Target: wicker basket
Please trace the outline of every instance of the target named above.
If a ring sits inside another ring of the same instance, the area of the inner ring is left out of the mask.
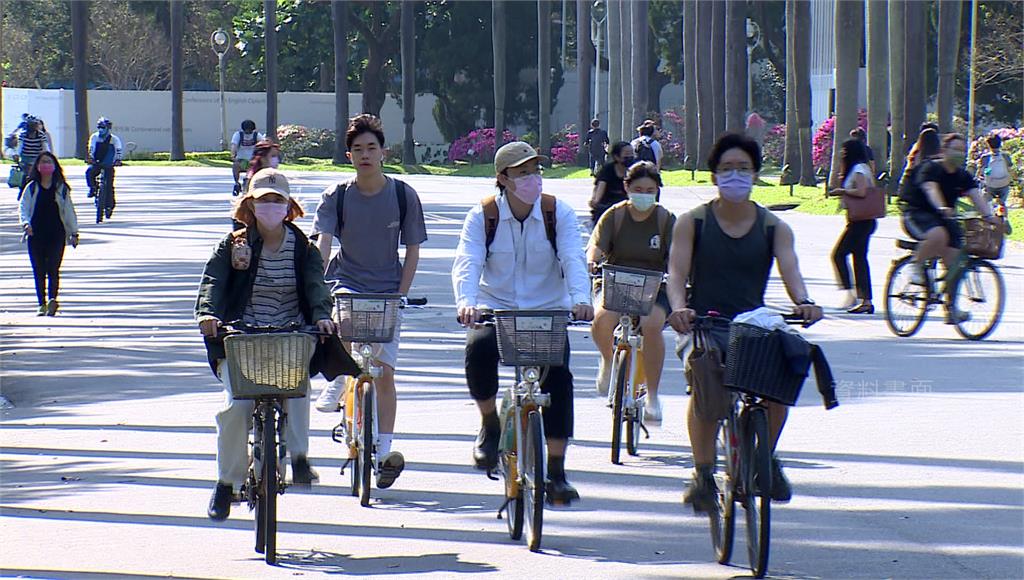
[[[499,354],[502,364],[508,366],[560,366],[564,364],[567,344],[567,327],[569,312],[561,310],[499,310],[494,313]]]
[[[793,373],[790,369],[783,347],[780,331],[770,331],[757,326],[743,323],[732,323],[730,327],[728,347],[726,360],[725,385],[729,388],[751,394],[789,406],[795,405],[806,377]]]
[[[632,316],[649,314],[656,300],[663,277],[663,272],[634,268],[607,265],[602,268],[602,293],[603,309]]]
[[[270,334],[243,334],[226,336],[224,340],[232,397],[236,399],[252,399],[264,396],[276,396],[288,398],[306,397],[309,389],[309,364],[316,346],[316,338],[306,333],[274,333]]]
[[[963,227],[965,235],[965,250],[968,254],[987,259],[1000,259],[1003,253],[1005,228],[1004,224],[994,224],[979,218],[968,218],[963,220]]]
[[[392,341],[398,320],[398,315],[401,305],[401,294],[362,294],[340,293],[335,295],[337,321],[339,326],[339,334],[344,341],[362,343],[387,343]]]

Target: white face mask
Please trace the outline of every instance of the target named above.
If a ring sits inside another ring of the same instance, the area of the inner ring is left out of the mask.
[[[629,196],[630,201],[637,210],[644,212],[652,208],[656,202],[656,194],[650,193],[630,193]]]

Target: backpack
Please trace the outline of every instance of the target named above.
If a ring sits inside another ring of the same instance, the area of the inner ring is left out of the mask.
[[[711,210],[712,201],[692,209],[689,214],[694,220],[694,232],[692,256],[696,256],[703,229],[706,224],[706,213]],[[774,238],[776,226],[779,222],[779,218],[761,206],[758,206],[758,212],[764,212],[765,216],[762,222],[763,231],[768,241],[768,247],[770,256],[769,260],[774,260]],[[693,267],[693,260],[691,256],[691,272]]]
[[[335,192],[337,196],[337,228],[340,233],[344,225],[343,211],[345,195],[349,187],[355,184],[355,179],[346,183],[337,185]],[[395,188],[400,214],[399,227],[400,231],[404,224],[407,212],[407,195],[406,184],[399,180],[395,179]]]
[[[987,165],[984,178],[986,186],[994,188],[1002,188],[1010,185],[1011,179],[1008,169],[1005,155],[1001,153],[997,155],[990,155]]]
[[[242,130],[238,131],[239,139],[239,147],[254,147],[257,142],[258,132],[254,131],[247,139],[246,134]]]
[[[667,262],[668,256],[668,250],[669,246],[668,241],[672,232],[667,230],[671,213],[668,209],[661,205],[657,205],[655,210],[657,213],[657,223],[659,234],[661,237],[661,244],[662,260]],[[608,210],[612,212],[613,226],[613,232],[612,241],[617,238],[622,227],[628,210],[626,202],[620,202]]]
[[[489,253],[489,249],[494,240],[499,222],[499,211],[496,194],[484,198],[481,202],[483,209],[485,233],[485,246]],[[558,251],[557,247],[556,216],[556,198],[549,194],[541,194],[541,208],[547,237],[557,257]]]
[[[635,159],[638,161],[646,161],[657,164],[657,157],[652,145],[652,141],[646,138],[640,138],[637,144],[634,148]]]

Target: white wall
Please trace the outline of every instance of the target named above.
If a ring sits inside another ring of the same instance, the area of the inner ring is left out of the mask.
[[[114,132],[125,142],[135,142],[138,151],[168,151],[170,147],[170,91],[127,91],[89,90],[89,128],[99,116],[108,116],[114,122]],[[3,133],[8,134],[16,127],[23,112],[28,112],[43,119],[52,136],[58,156],[69,157],[74,155],[74,91],[59,89],[52,90],[3,88]],[[185,147],[187,151],[207,151],[219,149],[221,116],[218,92],[185,92],[183,106]],[[280,93],[278,97],[278,116],[280,124],[295,124],[328,129],[334,129],[334,93]],[[227,131],[229,135],[238,128],[242,120],[248,118],[255,121],[261,132],[265,130],[265,93],[226,93]],[[436,100],[433,95],[419,95],[416,100],[416,120],[414,124],[414,136],[417,142],[428,144],[440,144],[445,142],[433,118],[432,110]],[[386,140],[390,144],[401,142],[404,132],[401,107],[389,96],[381,111]],[[356,115],[361,109],[361,94],[353,93],[349,95],[349,112]]]

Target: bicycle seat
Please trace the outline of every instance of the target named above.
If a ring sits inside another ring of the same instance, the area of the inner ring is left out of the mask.
[[[915,240],[901,239],[896,239],[896,246],[901,249],[912,251],[916,250],[919,244],[919,242]]]

